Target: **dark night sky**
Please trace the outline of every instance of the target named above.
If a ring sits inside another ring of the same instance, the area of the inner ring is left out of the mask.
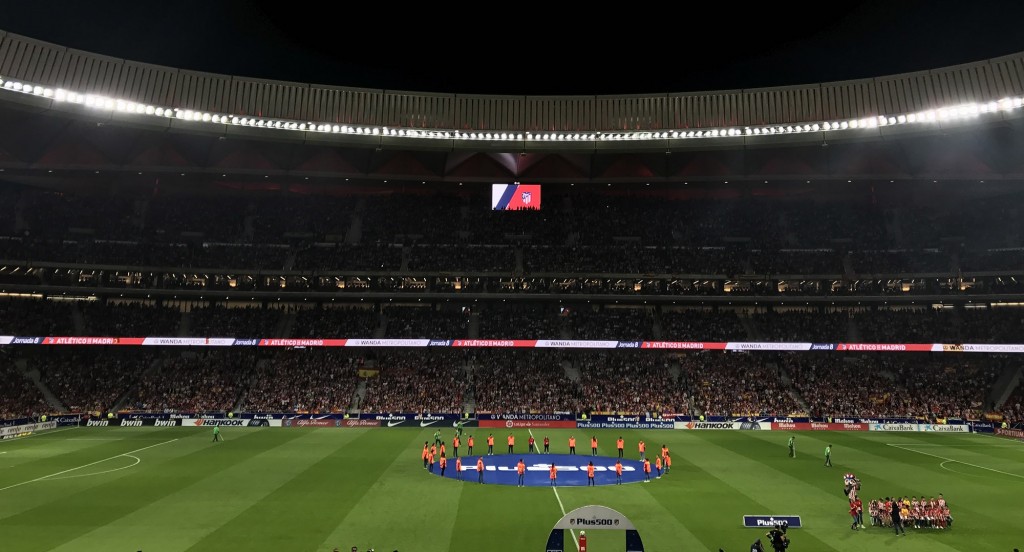
[[[439,92],[510,94],[601,94],[677,92],[797,84],[866,77],[934,68],[1024,51],[1024,2],[891,0],[878,2],[763,3],[763,8],[741,7],[741,3],[705,2],[662,3],[652,8],[623,3],[612,9],[578,8],[571,14],[553,11],[550,4],[540,6],[488,4],[485,10],[433,3],[431,10],[413,11],[364,3],[336,15],[325,12],[325,5],[337,6],[335,12],[350,4],[335,0],[312,3],[215,0],[172,2],[35,0],[5,3],[0,11],[0,29],[72,47],[113,56],[195,70],[334,85]]]

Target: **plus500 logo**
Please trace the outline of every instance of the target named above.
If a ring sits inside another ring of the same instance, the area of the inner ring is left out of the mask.
[[[579,526],[613,526],[619,524],[618,520],[612,519],[594,519],[576,518],[573,524]]]

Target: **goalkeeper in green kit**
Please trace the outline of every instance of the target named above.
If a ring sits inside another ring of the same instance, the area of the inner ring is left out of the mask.
[[[441,442],[441,434],[439,430],[434,433],[435,446],[439,446]]]
[[[213,442],[223,441],[223,439],[220,434],[220,430],[218,425],[214,425],[213,430]]]
[[[796,458],[795,436],[791,436],[788,441],[789,455],[790,458]]]

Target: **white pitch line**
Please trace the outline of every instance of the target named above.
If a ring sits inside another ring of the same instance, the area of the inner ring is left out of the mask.
[[[992,448],[1022,448],[1017,444],[1009,444],[1005,445],[997,444],[952,444],[930,443],[888,443],[889,446],[894,446],[898,447],[902,446],[917,447],[954,447],[958,448],[965,447]]]
[[[178,440],[178,438],[159,443],[117,455],[80,466],[44,476],[31,480],[1,488],[0,491],[3,491],[31,483],[40,481],[94,465],[117,458],[131,455],[135,453]]]
[[[125,466],[93,473],[50,478],[49,480],[59,480],[75,478],[95,476],[119,471],[133,467],[141,463],[141,459],[135,456],[128,454],[122,456],[134,459],[135,463]]]
[[[561,511],[564,517],[567,513],[561,500],[556,487],[552,487],[557,500]],[[574,542],[578,551],[580,549],[579,542],[576,537],[574,530],[570,528],[570,533]],[[532,429],[528,429],[529,434],[536,440],[532,432]]]
[[[977,468],[1014,477],[1024,479],[1024,475],[1011,473],[966,462],[937,455],[921,451],[911,449],[901,445],[895,444],[887,444],[889,446],[929,456],[950,462],[959,463]]]

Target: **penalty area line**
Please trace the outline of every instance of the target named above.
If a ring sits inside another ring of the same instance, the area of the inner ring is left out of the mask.
[[[1024,475],[1016,474],[1007,472],[954,459],[926,452],[911,449],[899,444],[887,444],[889,446],[916,453],[929,456],[943,460],[947,462],[951,462],[958,463],[989,471],[1022,479],[1024,479]],[[944,463],[940,463],[940,467],[946,468],[944,467]]]
[[[0,491],[3,491],[31,483],[45,480],[59,476],[67,473],[121,457],[133,457],[132,454],[139,452],[178,440],[178,438],[159,443],[124,453],[76,467],[65,470],[20,483],[1,488]]]
[[[552,487],[555,496],[563,516],[567,513],[564,507],[564,505],[558,493],[557,487]],[[578,540],[573,529],[570,528],[570,533],[577,550],[580,549]],[[528,429],[530,436],[534,438],[536,444],[536,439],[532,432],[532,429]]]

